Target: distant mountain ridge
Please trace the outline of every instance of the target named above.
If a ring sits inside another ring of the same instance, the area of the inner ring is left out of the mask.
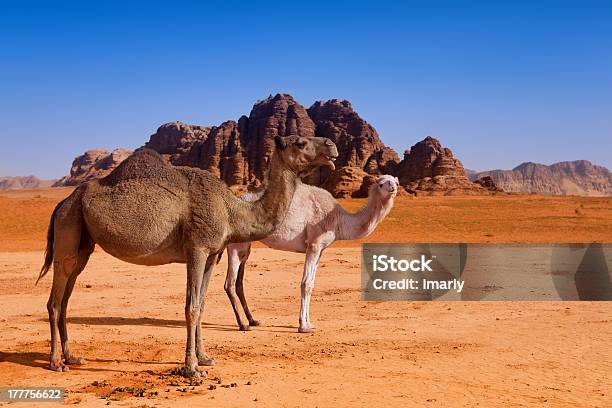
[[[48,187],[52,186],[56,180],[43,180],[38,178],[34,176],[0,176],[0,190],[28,189]]]
[[[506,192],[523,193],[527,194],[532,193],[558,195],[612,196],[612,173],[606,167],[593,164],[586,160],[557,162],[551,165],[529,162],[523,163],[511,170],[493,170],[481,172],[466,170],[466,174],[472,181],[485,176],[490,176],[496,184]]]

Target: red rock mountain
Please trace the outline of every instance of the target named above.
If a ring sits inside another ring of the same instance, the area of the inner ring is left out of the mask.
[[[360,196],[367,195],[367,189],[362,188],[366,174],[394,174],[400,159],[394,150],[385,146],[375,129],[354,111],[349,101],[338,99],[331,100],[315,102],[308,110],[309,115],[316,125],[315,135],[321,137],[327,137],[336,143],[339,153],[339,157],[336,162],[337,171],[330,176],[328,169],[322,168],[315,172],[307,181],[312,184],[322,185],[337,197]]]
[[[534,193],[542,194],[563,195],[612,196],[612,173],[605,167],[594,165],[590,162],[585,160],[578,161],[569,161],[556,163],[549,166],[530,162],[523,163],[512,170],[494,170],[471,174],[470,178],[475,179],[488,176],[499,186],[506,191],[525,194]]]
[[[242,139],[246,145],[245,149],[251,175],[250,181],[262,181],[274,148],[274,137],[279,136],[299,135],[305,137],[315,137],[315,125],[308,115],[307,110],[289,95],[283,94],[278,94],[274,96],[270,96],[266,99],[258,102],[254,105],[248,118],[243,119],[247,124],[247,130]]]
[[[348,101],[339,99],[315,102],[310,108],[306,109],[288,94],[278,94],[256,102],[248,116],[243,116],[237,121],[227,121],[217,126],[206,127],[175,122],[165,124],[159,127],[144,146],[157,151],[173,164],[197,167],[210,171],[231,186],[259,186],[263,182],[274,147],[274,137],[291,135],[328,137],[337,144],[340,156],[336,162],[336,170],[332,175],[326,167],[315,171],[304,180],[312,184],[324,186],[337,197],[359,197],[367,195],[367,187],[377,174],[399,175],[401,183],[409,191],[415,194],[486,194],[488,190],[467,180],[462,166],[449,149],[443,148],[438,141],[430,137],[412,147],[402,161],[394,150],[384,145],[374,127],[359,116]],[[75,159],[69,176],[57,183],[63,185],[74,185],[86,180],[103,176],[112,170],[126,155],[95,149]]]
[[[77,156],[73,161],[69,176],[64,177],[56,182],[53,186],[74,186],[88,180],[104,177],[112,171],[120,163],[132,153],[131,150],[119,148],[109,152],[107,150],[98,148],[86,151],[83,155]]]
[[[248,117],[243,116],[237,121],[227,121],[218,126],[204,127],[176,122],[161,126],[144,146],[166,155],[173,164],[197,167],[210,171],[220,177],[229,185],[248,185],[257,186],[262,183],[274,148],[274,136],[300,135],[306,137],[314,136],[315,125],[309,117],[305,108],[288,95],[278,94],[257,102]]]
[[[228,121],[217,127],[202,127],[178,122],[162,125],[144,146],[164,154],[173,164],[198,167],[213,172],[230,185],[242,185],[259,186],[263,181],[274,146],[274,136],[300,135],[306,137],[321,136],[330,138],[337,144],[340,156],[336,163],[339,170],[350,167],[351,174],[360,174],[348,184],[345,176],[347,170],[339,171],[332,178],[327,169],[318,170],[309,175],[306,181],[318,185],[334,180],[338,181],[329,189],[339,196],[359,195],[365,174],[378,174],[394,172],[400,159],[394,151],[383,144],[374,128],[359,116],[348,101],[338,99],[317,102],[307,110],[289,95],[278,94],[256,102],[248,117],[242,116],[237,122]]]
[[[451,150],[443,147],[437,139],[429,136],[422,141],[417,143],[404,153],[404,158],[399,165],[398,173],[401,185],[409,191],[417,194],[440,195],[478,195],[485,194],[489,191],[479,184],[471,182],[465,175],[465,171],[460,161],[454,157]]]
[[[329,138],[336,143],[340,154],[337,163],[339,167],[347,166],[360,168],[371,174],[376,172],[387,173],[395,171],[399,158],[394,150],[385,146],[375,129],[354,111],[349,101],[336,99],[316,102],[308,109],[308,113],[316,125],[316,136]]]
[[[191,149],[195,143],[206,139],[212,128],[194,125],[187,125],[178,121],[165,124],[159,127],[153,138],[153,135],[145,146],[154,150],[161,154],[174,164],[178,165],[181,160],[190,153]]]

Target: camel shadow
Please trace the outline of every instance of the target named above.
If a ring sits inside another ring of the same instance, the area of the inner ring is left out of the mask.
[[[154,327],[177,328],[185,328],[185,320],[179,320],[152,318],[145,317],[139,318],[131,318],[111,316],[102,316],[98,317],[90,316],[76,316],[67,318],[67,323],[72,324],[109,326],[143,326]],[[260,326],[255,329],[256,331],[269,332],[288,333],[297,329],[295,326],[281,325],[273,325],[271,326]],[[226,325],[202,322],[202,328],[219,331],[239,331],[237,325]],[[41,318],[40,321],[49,321],[45,318]],[[292,329],[290,330],[281,330],[283,329]]]
[[[111,316],[89,317],[77,316],[67,318],[67,322],[73,324],[99,325],[118,326],[146,326],[155,327],[178,328],[185,328],[185,320],[176,320],[142,317],[144,318],[130,318]],[[219,331],[239,331],[237,326],[232,324],[228,325],[202,322],[202,328]],[[273,326],[259,326],[254,330],[269,332],[290,332],[287,330],[274,330],[274,328],[279,329],[288,329],[297,330],[295,326],[271,325]]]
[[[33,352],[30,351],[26,352],[8,352],[0,351],[0,363],[7,362],[29,367],[49,369],[49,353]],[[124,372],[121,370],[94,368],[88,368],[85,366],[70,366],[71,370],[79,371],[102,372],[112,371],[113,372]],[[116,361],[114,360],[90,360],[93,361]]]
[[[177,320],[153,318],[144,317],[140,318],[130,318],[111,316],[102,316],[98,317],[86,316],[77,316],[75,317],[68,317],[67,322],[71,324],[97,325],[108,326],[145,326],[154,327],[177,328],[185,328],[185,320]],[[203,322],[202,325],[203,328],[221,331],[232,331],[237,330],[237,327],[233,325],[226,325],[207,323]]]
[[[272,325],[268,327],[272,327],[277,328],[294,329],[298,329],[297,328],[296,326],[286,325]]]
[[[44,368],[48,367],[49,355],[48,353],[32,352],[8,352],[0,351],[0,363],[4,362],[8,362],[26,366],[40,368]]]
[[[92,316],[77,316],[75,317],[67,317],[67,322],[71,324],[96,325],[109,326],[148,326],[155,327],[178,328],[185,327],[185,322],[182,320],[176,320],[152,318],[145,317],[139,318],[131,318],[111,316],[102,316],[98,317]]]

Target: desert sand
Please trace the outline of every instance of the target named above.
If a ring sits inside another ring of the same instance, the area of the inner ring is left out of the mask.
[[[185,265],[142,267],[118,261],[98,249],[78,281],[68,311],[72,350],[89,361],[85,366],[73,366],[68,374],[47,371],[49,344],[46,304],[52,276],[33,286],[42,262],[46,226],[53,207],[71,189],[45,189],[0,193],[0,386],[59,386],[68,388],[67,402],[90,406],[360,406],[489,407],[493,406],[612,407],[612,317],[612,302],[363,302],[360,296],[359,241],[337,243],[322,256],[310,313],[318,331],[312,334],[298,334],[299,292],[303,255],[271,250],[258,245],[251,256],[245,280],[252,310],[263,325],[248,332],[239,332],[223,287],[226,264],[225,255],[216,269],[209,289],[203,327],[206,347],[217,363],[203,380],[189,381],[172,373],[183,361],[185,334],[184,321]],[[612,242],[612,198],[502,196],[498,197],[446,197],[398,198],[394,210],[367,242]],[[343,200],[344,207],[356,210],[364,200]]]

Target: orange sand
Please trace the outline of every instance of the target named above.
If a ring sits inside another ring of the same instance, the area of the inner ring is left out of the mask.
[[[263,248],[254,249],[245,279],[252,310],[263,325],[250,332],[238,332],[223,286],[226,258],[217,267],[209,289],[204,329],[206,346],[218,363],[199,385],[168,373],[183,360],[185,335],[183,319],[185,279],[184,265],[145,267],[124,263],[97,250],[76,285],[68,313],[72,349],[89,363],[62,374],[45,369],[49,352],[46,304],[52,276],[33,287],[42,259],[46,229],[51,209],[70,189],[49,189],[0,193],[0,386],[60,386],[69,388],[68,402],[94,406],[252,406],[400,406],[451,407],[493,406],[612,407],[612,347],[612,302],[362,302],[359,290],[359,250],[354,242],[334,246],[323,255],[310,313],[318,331],[310,335],[297,334],[302,256]],[[394,211],[367,242],[538,242],[599,241],[612,242],[612,198],[511,196],[480,198],[469,197],[399,198]],[[357,209],[364,200],[343,200],[343,206]]]

